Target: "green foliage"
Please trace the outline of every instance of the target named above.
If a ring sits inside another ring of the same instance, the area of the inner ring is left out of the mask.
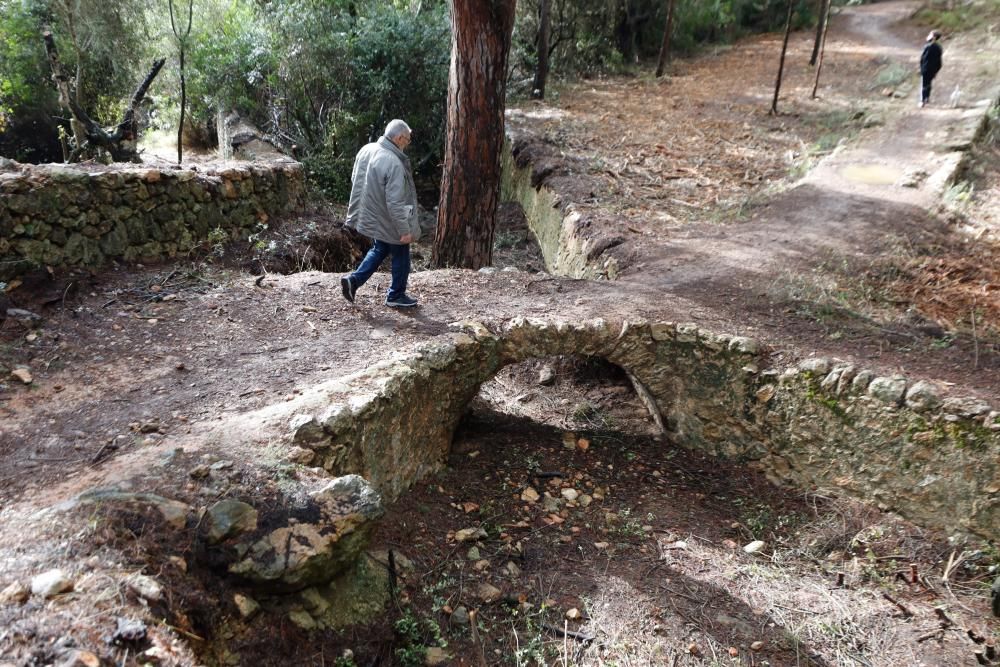
[[[414,614],[412,610],[407,610],[402,617],[394,623],[394,629],[398,640],[402,645],[395,650],[395,656],[401,665],[405,667],[420,667],[425,664],[428,646],[435,646],[446,647],[447,643],[442,636],[440,627],[435,620],[424,618],[420,618]]]

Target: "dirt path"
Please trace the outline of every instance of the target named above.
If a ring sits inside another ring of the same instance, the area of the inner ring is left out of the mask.
[[[998,98],[995,63],[1000,60],[996,39],[980,46],[960,37],[946,44],[945,67],[937,81],[931,107],[917,109],[915,64],[925,29],[903,23],[920,3],[899,1],[844,8],[831,22],[824,82],[818,100],[811,100],[812,70],[805,65],[812,39],[804,32],[793,37],[779,117],[765,115],[773,80],[766,66],[778,47],[774,36],[751,40],[737,50],[685,64],[670,82],[642,80],[571,87],[550,109],[524,109],[512,114],[516,132],[559,144],[563,157],[552,184],[622,242],[612,253],[627,266],[620,280],[630,288],[660,295],[664,308],[722,328],[738,327],[795,355],[821,354],[854,359],[965,385],[994,397],[1000,389],[1000,365],[994,354],[976,368],[974,342],[966,338],[942,351],[934,344],[945,332],[916,308],[899,309],[871,276],[887,269],[879,263],[936,246],[962,253],[969,240],[929,211],[938,204],[989,105]],[[777,187],[790,163],[807,174],[789,186]],[[950,92],[960,83],[963,93],[958,108],[949,106]]]

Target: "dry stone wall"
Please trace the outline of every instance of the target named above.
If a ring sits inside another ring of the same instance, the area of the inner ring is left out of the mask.
[[[79,167],[63,165],[23,165],[0,158],[0,280],[6,280],[39,266],[96,268],[112,260],[152,260],[176,256],[210,239],[216,241],[247,237],[272,217],[300,209],[304,202],[304,175],[300,164],[288,160],[200,170],[139,167]]]
[[[930,384],[901,377],[877,377],[873,372],[825,359],[812,359],[791,369],[767,369],[768,356],[750,339],[717,335],[686,324],[594,321],[581,324],[515,319],[495,333],[476,323],[455,324],[457,331],[392,360],[326,386],[281,407],[285,415],[269,414],[287,423],[294,443],[292,458],[306,465],[323,467],[332,475],[361,474],[391,500],[444,461],[457,423],[481,385],[506,365],[537,357],[572,355],[604,358],[626,370],[675,444],[742,461],[765,470],[775,481],[808,490],[830,490],[871,502],[928,526],[995,539],[1000,532],[1000,413],[978,400],[942,399]]]

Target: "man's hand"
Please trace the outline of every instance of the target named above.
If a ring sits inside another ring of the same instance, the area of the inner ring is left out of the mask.
[[[400,243],[405,245],[413,242],[413,238],[412,234],[405,234],[407,235],[403,235],[400,239]]]

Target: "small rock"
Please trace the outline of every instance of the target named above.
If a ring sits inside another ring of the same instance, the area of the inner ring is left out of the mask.
[[[565,617],[569,620],[578,620],[581,616],[581,612],[576,608],[572,608],[565,612]]]
[[[465,542],[487,537],[487,532],[481,528],[475,527],[477,528],[467,528],[456,531],[454,537],[457,542]]]
[[[510,577],[515,578],[520,576],[521,572],[520,568],[512,561],[508,561],[505,566],[504,569]]]
[[[450,659],[450,655],[443,649],[439,647],[429,647],[426,651],[424,664],[429,667],[433,667],[446,664]]]
[[[11,375],[16,379],[20,381],[25,384],[30,384],[34,381],[31,373],[29,369],[24,367],[20,367],[15,369],[11,371]]]
[[[54,663],[54,667],[100,667],[101,663],[100,659],[94,654],[88,651],[78,650],[71,650],[60,658],[58,662]]]
[[[49,598],[71,589],[73,585],[72,581],[68,578],[62,570],[58,569],[53,569],[34,577],[31,582],[31,593],[45,598]]]
[[[577,501],[580,506],[585,508],[589,506],[593,501],[593,497],[587,494],[582,494],[578,497]]]
[[[161,428],[161,423],[157,420],[153,420],[146,422],[142,423],[139,427],[139,432],[143,434],[149,434],[159,432]]]
[[[942,402],[935,386],[927,381],[918,381],[906,391],[905,400],[906,406],[917,412],[926,412],[940,407]]]
[[[467,560],[474,561],[480,561],[481,557],[480,551],[477,546],[473,546],[468,550],[467,555]]]
[[[137,655],[139,665],[166,665],[171,663],[170,652],[162,647],[158,646],[154,646]]]
[[[469,625],[470,619],[468,610],[464,606],[460,606],[455,609],[451,615],[451,621],[457,625],[461,626],[465,626]]]
[[[754,641],[750,646],[750,650],[757,652],[763,649],[764,645],[764,641]]]
[[[210,465],[209,467],[211,471],[221,471],[233,467],[234,463],[230,460],[220,460]]]
[[[578,491],[572,488],[563,488],[561,492],[562,497],[569,501],[575,501],[580,495]]]
[[[594,544],[595,548],[599,550],[605,550],[610,546],[608,542],[598,542]]]
[[[569,432],[564,432],[562,437],[563,443],[563,448],[569,450],[576,450],[576,445],[577,439],[575,433]]]
[[[476,590],[476,594],[478,598],[487,603],[493,602],[499,599],[502,594],[501,590],[490,584],[484,582],[479,585]]]
[[[206,517],[208,525],[208,538],[210,542],[217,543],[236,535],[253,531],[257,526],[258,512],[251,506],[246,503],[233,499],[225,499],[213,505],[208,509]]]
[[[210,473],[210,468],[206,465],[202,464],[197,466],[189,471],[189,476],[194,479],[202,479],[208,477]]]
[[[255,615],[260,608],[260,605],[253,599],[245,595],[237,593],[233,595],[233,600],[242,618],[248,619]]]
[[[19,582],[14,582],[9,585],[0,592],[0,605],[18,604],[22,604],[30,598],[31,591],[23,584]]]
[[[868,394],[878,399],[887,404],[898,405],[902,403],[906,389],[906,378],[902,376],[894,376],[890,377],[876,377],[869,385],[867,390]]]
[[[765,542],[760,540],[756,540],[751,542],[743,547],[743,551],[749,554],[756,553],[762,550],[765,546]]]
[[[537,383],[543,386],[549,386],[554,384],[556,376],[554,371],[550,366],[546,365],[540,370]]]
[[[543,500],[543,509],[548,512],[558,512],[560,509],[560,502],[558,499],[546,494]]]
[[[473,567],[476,571],[481,572],[487,570],[490,566],[489,560],[483,559],[474,563]]]
[[[153,579],[145,575],[137,574],[128,579],[127,584],[130,590],[140,597],[148,601],[158,601],[162,599],[163,595],[163,590],[161,585]]]
[[[309,449],[297,446],[292,446],[285,455],[286,460],[303,465],[309,465],[314,462],[316,455],[314,451]]]
[[[311,630],[317,627],[316,621],[310,614],[303,610],[295,610],[288,613],[289,620],[294,624],[304,630]]]
[[[147,636],[147,626],[141,620],[129,619],[117,616],[116,621],[117,625],[111,641],[116,644],[129,643],[137,643],[145,640]]]
[[[528,487],[521,493],[521,500],[526,502],[533,503],[537,502],[539,500],[540,496],[536,490],[532,487]]]

